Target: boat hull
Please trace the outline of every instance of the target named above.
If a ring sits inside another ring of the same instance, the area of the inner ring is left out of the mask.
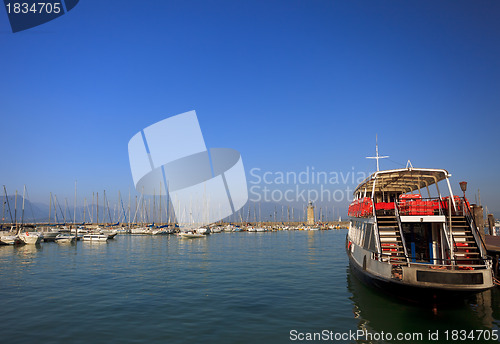
[[[19,237],[25,244],[34,245],[40,244],[41,240],[42,242],[43,237],[41,234],[34,232],[23,232],[19,234]]]
[[[457,287],[459,288],[449,287],[445,288],[428,286],[429,287],[418,286],[400,282],[396,280],[375,275],[367,271],[348,253],[350,269],[354,276],[366,285],[380,291],[389,296],[398,298],[413,303],[433,304],[440,303],[450,303],[465,299],[476,294],[484,291],[490,289],[490,287],[476,288]]]
[[[0,244],[3,245],[9,245],[24,244],[24,243],[18,236],[12,235],[7,235],[5,236],[1,236],[0,239]]]
[[[108,236],[106,235],[101,234],[95,235],[97,234],[93,234],[89,235],[84,235],[83,237],[83,241],[100,242],[105,242],[108,240]]]
[[[55,242],[60,244],[71,243],[75,242],[76,240],[75,236],[63,234],[58,234],[54,240]]]
[[[197,233],[179,233],[179,237],[184,239],[188,239],[199,238],[205,237],[205,235]]]

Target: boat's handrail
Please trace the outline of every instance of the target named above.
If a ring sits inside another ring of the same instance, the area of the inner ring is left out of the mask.
[[[452,234],[451,229],[452,231],[451,226],[449,229],[446,220],[443,225],[444,232],[450,252],[450,259],[449,257],[450,262],[454,262],[456,263],[454,255],[454,251],[457,246]],[[439,214],[441,215],[445,215],[444,211],[441,206],[441,202],[439,202]],[[451,219],[450,221],[450,227],[451,225]],[[451,208],[447,208],[449,209],[450,212]],[[450,214],[451,217],[451,212]]]
[[[447,267],[456,269],[460,269],[461,267],[474,268],[480,269],[481,268],[488,268],[490,264],[438,264],[427,262],[411,262],[411,261],[407,264],[405,261],[404,264],[409,266],[414,265],[425,266],[430,268],[435,267]],[[390,254],[382,253],[381,254],[373,253],[375,259],[381,261],[391,263],[396,263],[395,261],[391,261],[391,258],[394,258],[394,256]],[[433,261],[438,261],[443,262],[450,261],[450,259],[432,258]],[[488,257],[483,261],[492,261],[492,258]],[[417,257],[410,256],[409,259],[417,259]],[[384,258],[387,258],[387,261],[383,261]],[[402,263],[404,262],[399,262]]]
[[[408,263],[410,261],[408,255],[407,250],[406,241],[403,234],[402,229],[401,218],[400,220],[399,210],[397,202],[393,202],[395,203],[395,208],[394,206],[395,212],[395,216],[397,220],[399,233],[402,241],[405,257]]]
[[[380,232],[378,228],[378,219],[377,219],[375,206],[372,207],[373,216],[375,221],[376,230],[377,236],[376,234],[377,245],[377,249],[378,253],[381,253],[382,251],[380,235]],[[375,231],[375,228],[372,229]]]
[[[448,267],[456,269],[460,269],[462,267],[472,268],[479,269],[487,269],[489,265],[485,264],[462,264],[458,265],[444,264],[432,264],[420,262],[412,262],[407,265],[409,266],[413,265],[424,266],[428,267],[432,269],[432,267]]]
[[[464,214],[464,215],[468,222],[470,228],[477,243],[481,242],[481,244],[479,248],[481,253],[482,258],[483,260],[487,257],[487,253],[485,251],[486,245],[482,237],[478,231],[476,224],[470,210],[469,206],[465,200],[464,198],[462,207]]]

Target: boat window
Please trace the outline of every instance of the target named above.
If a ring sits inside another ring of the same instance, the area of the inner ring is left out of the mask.
[[[366,224],[367,223],[362,223],[361,229],[360,242],[360,246],[365,247],[364,243],[365,241]]]
[[[367,250],[369,250],[370,244],[372,240],[372,225],[370,224],[366,224],[366,228],[365,233],[363,249],[364,248]]]
[[[375,236],[374,225],[372,224],[370,224],[370,242],[368,246],[368,250],[375,252],[376,250],[376,243]]]

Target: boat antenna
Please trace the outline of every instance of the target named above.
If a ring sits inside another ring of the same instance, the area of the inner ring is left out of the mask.
[[[379,159],[387,158],[390,156],[379,156],[378,145],[378,136],[376,133],[376,156],[374,157],[365,157],[368,159],[376,159],[377,167],[377,173],[379,170]]]

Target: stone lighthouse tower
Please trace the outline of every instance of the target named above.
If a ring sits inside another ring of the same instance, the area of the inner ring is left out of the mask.
[[[309,203],[307,209],[307,225],[314,225],[315,222],[314,217],[314,207],[311,200]]]

